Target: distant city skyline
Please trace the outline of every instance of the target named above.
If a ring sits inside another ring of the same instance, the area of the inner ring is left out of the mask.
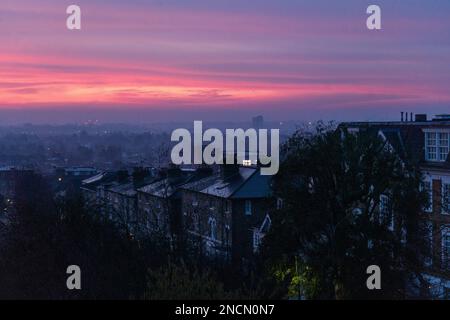
[[[263,115],[267,121],[364,120],[395,120],[400,118],[400,111],[429,114],[448,113],[450,102],[450,23],[450,2],[446,0],[424,1],[420,0],[376,1],[382,10],[382,31],[369,31],[366,27],[366,8],[373,2],[356,0],[253,0],[249,1],[229,0],[158,0],[154,1],[74,0],[82,8],[82,31],[70,31],[65,28],[67,2],[52,0],[1,0],[0,9],[0,125],[15,123],[65,123],[98,120],[104,122],[160,122],[200,120],[209,121],[251,121],[252,116]]]

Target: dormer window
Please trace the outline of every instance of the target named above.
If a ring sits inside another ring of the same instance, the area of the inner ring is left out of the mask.
[[[425,134],[425,159],[428,161],[446,161],[449,151],[449,132],[435,131],[426,131]]]

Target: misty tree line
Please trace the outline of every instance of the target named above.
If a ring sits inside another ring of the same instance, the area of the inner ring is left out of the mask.
[[[17,166],[24,166],[32,168],[52,168],[52,166],[89,166],[119,168],[133,164],[143,164],[157,167],[168,161],[169,157],[168,153],[170,137],[167,133],[133,132],[115,132],[91,133],[84,131],[72,134],[63,132],[40,134],[11,132],[7,131],[0,134],[0,162]]]

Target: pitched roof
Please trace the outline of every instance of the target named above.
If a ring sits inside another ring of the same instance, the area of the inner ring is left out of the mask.
[[[98,186],[109,184],[112,184],[115,180],[117,178],[117,174],[114,172],[102,172],[102,173],[86,179],[82,181],[82,185],[81,188],[89,190],[94,191],[96,190]]]
[[[113,186],[109,187],[108,190],[119,194],[127,196],[132,197],[137,193],[135,186],[135,184],[131,182],[126,183],[120,184]]]
[[[196,181],[199,179],[203,178],[203,175],[194,170],[180,170],[176,176],[172,177],[156,179],[150,183],[138,188],[138,192],[149,194],[158,197],[163,198],[170,197],[176,193],[180,188],[183,185],[190,182]]]
[[[128,196],[134,196],[136,193],[136,189],[142,186],[151,183],[156,179],[154,177],[150,176],[145,177],[142,181],[135,181],[130,177],[123,179],[119,179],[119,174],[116,172],[102,172],[102,173],[86,179],[82,181],[82,185],[81,188],[94,191],[100,186],[104,186],[107,190],[113,192]]]
[[[240,167],[237,173],[225,179],[224,180],[220,172],[197,181],[182,186],[182,189],[189,190],[205,194],[223,198],[252,198],[267,197],[269,194],[270,186],[268,182],[267,176],[261,176],[259,168],[249,167]],[[267,177],[262,179],[258,177]]]
[[[145,186],[138,189],[139,192],[146,193],[155,196],[163,198],[169,197],[173,195],[176,191],[177,187],[171,184],[170,185],[167,178],[166,178]]]

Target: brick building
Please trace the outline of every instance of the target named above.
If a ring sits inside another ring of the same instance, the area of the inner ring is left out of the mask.
[[[151,183],[141,187],[137,191],[137,197],[138,213],[140,229],[148,234],[155,233],[169,237],[180,233],[181,199],[180,187],[184,184],[197,179],[201,177],[201,172],[194,170],[175,168],[170,168],[161,172],[158,179],[156,179]]]
[[[182,199],[181,205],[183,230],[189,239],[199,244],[199,249],[203,251],[205,255],[222,258],[240,264],[248,262],[258,247],[265,233],[270,225],[269,211],[272,206],[272,201],[270,187],[270,176],[264,176],[260,174],[260,169],[255,167],[244,167],[236,165],[222,165],[219,171],[209,176],[194,182],[186,184],[181,187]]]
[[[126,170],[114,172],[104,172],[84,180],[83,179],[81,188],[86,207],[95,212],[103,215],[113,221],[123,230],[129,234],[134,236],[139,232],[138,217],[138,203],[137,190],[141,187],[155,180],[155,177],[148,173],[142,173],[139,177],[134,174],[130,175]]]
[[[449,155],[450,141],[450,115],[439,115],[428,121],[426,115],[416,115],[413,122],[412,113],[408,122],[408,113],[404,119],[403,112],[401,121],[385,122],[359,122],[345,123],[341,125],[345,127],[352,132],[357,132],[361,130],[378,130],[379,136],[387,141],[394,151],[404,158],[418,162],[423,176],[423,186],[429,195],[429,204],[423,211],[423,216],[427,223],[427,230],[430,241],[430,249],[433,257],[426,263],[428,267],[425,274],[430,283],[432,293],[439,297],[450,298],[450,159]]]
[[[236,165],[221,165],[217,168],[203,167],[195,169],[182,169],[174,167],[162,170],[155,176],[151,176],[138,183],[123,173],[117,172],[102,173],[84,180],[81,188],[87,207],[93,208],[121,226],[121,228],[137,237],[158,234],[173,240],[175,236],[193,242],[207,255],[221,258],[239,263],[249,261],[259,246],[270,225],[269,211],[273,206],[270,188],[271,177],[261,175],[258,166],[248,167]]]

